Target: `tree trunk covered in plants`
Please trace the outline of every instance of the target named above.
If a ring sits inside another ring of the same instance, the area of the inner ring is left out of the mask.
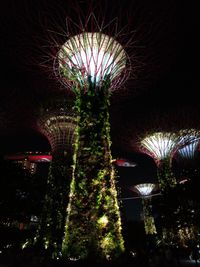
[[[69,197],[69,191],[72,174],[72,160],[68,159],[62,152],[57,152],[53,154],[52,161],[50,165],[47,183],[46,196],[45,194],[44,204],[39,227],[38,233],[36,237],[36,245],[43,249],[46,249],[49,257],[55,258],[59,257],[61,251],[63,236],[64,238],[64,229],[66,217],[66,211],[68,203]],[[72,155],[69,156],[72,158]]]
[[[142,200],[143,208],[144,224],[145,229],[145,233],[148,235],[152,235],[157,233],[155,225],[155,223],[152,211],[152,207],[151,198],[143,198]]]
[[[109,113],[108,111],[110,94],[109,91],[110,84],[108,79],[99,87],[95,86],[90,80],[87,91],[81,90],[76,90],[76,106],[79,116],[78,126],[76,132],[77,138],[75,144],[74,171],[73,179],[71,185],[70,199],[68,207],[68,214],[66,223],[65,236],[63,244],[63,256],[74,259],[96,258],[96,260],[101,259],[111,259],[120,255],[124,248],[123,240],[121,232],[121,223],[115,181],[115,173],[112,165],[110,133]]]
[[[170,189],[171,188],[175,187],[176,183],[176,179],[174,174],[171,168],[171,160],[169,158],[165,158],[167,159],[164,159],[159,162],[158,171],[158,179],[161,190],[161,191],[165,191]]]

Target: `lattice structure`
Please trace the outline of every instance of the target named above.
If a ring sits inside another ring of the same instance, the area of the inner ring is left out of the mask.
[[[33,245],[36,245],[47,250],[49,255],[53,258],[58,258],[60,254],[64,233],[64,229],[66,217],[66,210],[69,200],[70,183],[72,178],[72,168],[74,151],[75,129],[77,125],[77,116],[73,109],[73,101],[59,96],[44,103],[39,113],[38,126],[39,130],[46,136],[50,143],[52,150],[52,160],[50,164],[47,182],[46,191],[43,208],[39,224],[39,227],[35,237]]]
[[[55,115],[55,116],[43,118],[43,120],[40,120],[40,127],[41,131],[48,139],[50,143],[53,152],[57,151],[72,152],[72,149],[74,141],[74,135],[76,124],[76,118],[67,116],[68,115]]]
[[[114,88],[119,81],[122,80],[121,73],[125,70],[127,58],[126,54],[122,46],[113,38],[100,32],[85,32],[83,33],[72,37],[60,48],[58,55],[59,68],[59,73],[63,82],[68,86],[74,83],[79,86],[84,86],[84,88],[88,86],[88,78],[93,83],[100,85],[108,75],[112,82],[111,84],[111,88]],[[120,79],[116,79],[120,76]]]
[[[175,152],[177,148],[177,144],[178,144],[180,138],[177,134],[169,132],[158,132],[151,134],[141,140],[141,145],[140,149],[145,153],[154,158],[155,162],[159,165],[160,161],[165,159],[167,158],[171,158]]]
[[[107,25],[99,24],[93,12],[86,19],[85,25],[82,25],[82,20],[80,23],[82,28],[74,27],[75,23],[69,18],[67,20],[67,24],[68,32],[66,33],[66,37],[71,36],[60,48],[55,59],[54,66],[54,71],[57,77],[66,87],[71,89],[73,85],[81,89],[87,90],[90,82],[101,87],[103,81],[109,77],[110,83],[109,89],[114,90],[120,86],[124,80],[128,78],[130,71],[130,60],[125,50],[130,45],[130,41],[126,41],[125,45],[122,46],[118,40],[124,38],[120,31],[117,32],[118,25],[117,24],[117,20],[114,20]],[[103,32],[108,30],[108,28],[112,28],[108,34]],[[112,37],[110,34],[111,31]]]
[[[72,103],[66,103],[62,100],[57,101],[51,106],[41,109],[41,115],[38,121],[38,126],[40,130],[47,138],[51,146],[53,153],[60,152],[69,153],[73,154],[73,150],[74,136],[75,130],[77,123],[77,117],[75,113],[72,108]]]

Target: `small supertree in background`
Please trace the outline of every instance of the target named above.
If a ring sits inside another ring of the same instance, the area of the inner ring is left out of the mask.
[[[193,136],[183,138],[187,131],[180,130],[185,124],[190,125],[192,124],[186,123],[186,119],[183,121],[183,114],[174,113],[172,114],[161,114],[159,118],[155,113],[150,114],[147,118],[140,117],[134,120],[128,121],[123,128],[123,133],[119,133],[122,137],[118,139],[120,146],[127,149],[127,151],[138,151],[150,156],[156,164],[157,175],[160,191],[161,189],[162,194],[159,200],[153,202],[155,212],[158,214],[157,220],[159,227],[157,227],[159,245],[166,244],[171,245],[183,243],[183,239],[178,234],[181,228],[183,232],[186,231],[191,232],[190,237],[192,236],[192,232],[196,222],[194,216],[187,216],[192,214],[195,209],[183,198],[191,199],[191,197],[186,196],[186,192],[182,191],[176,179],[176,175],[173,164],[173,159],[178,150],[191,143],[196,140]],[[188,228],[184,230],[183,223],[188,221],[187,226],[191,223],[191,229]],[[186,202],[186,206],[182,204]]]
[[[152,156],[157,164],[158,179],[161,190],[164,194],[160,200],[162,207],[162,214],[161,219],[162,225],[161,236],[160,236],[162,243],[170,245],[185,243],[182,241],[186,239],[186,235],[188,239],[193,238],[192,233],[194,227],[181,227],[181,221],[186,223],[183,217],[188,219],[188,215],[190,212],[190,208],[188,205],[184,205],[185,200],[181,202],[181,193],[177,185],[176,175],[172,169],[172,160],[175,154],[179,147],[182,147],[185,141],[183,137],[180,134],[180,132],[157,132],[150,135],[141,140],[141,150]],[[188,236],[185,234],[184,229],[186,229]],[[186,216],[183,216],[183,211],[185,211]],[[188,138],[188,143],[191,139],[193,138]],[[185,206],[187,208],[182,208]]]
[[[140,150],[143,152],[147,154],[152,157],[155,161],[157,165],[158,169],[158,179],[161,190],[161,191],[165,191],[166,189],[173,188],[176,184],[176,179],[174,174],[171,169],[171,164],[173,156],[177,148],[180,138],[176,133],[172,132],[154,132],[156,133],[151,133],[146,135],[146,137],[142,138],[141,137]]]
[[[66,217],[66,211],[69,199],[70,184],[72,177],[72,171],[74,148],[74,135],[77,122],[77,115],[73,109],[72,100],[59,97],[55,97],[52,99],[43,103],[39,113],[39,117],[37,123],[39,131],[47,138],[51,146],[52,154],[52,162],[50,163],[45,199],[38,232],[35,238],[35,243],[48,251],[51,257],[56,258],[60,256],[62,242],[64,234],[64,228]]]
[[[118,142],[120,147],[124,150],[126,149],[127,151],[136,152],[149,156],[152,160],[153,164],[156,164],[157,177],[160,189],[162,192],[166,191],[171,188],[175,187],[176,183],[176,178],[172,168],[172,160],[175,153],[179,147],[180,136],[176,127],[173,123],[171,118],[171,114],[167,113],[163,115],[162,112],[158,114],[156,111],[152,111],[151,113],[143,115],[142,113],[135,118],[131,118],[126,122],[122,131],[119,131]],[[123,131],[125,127],[126,131]]]
[[[141,183],[143,184],[138,184],[130,188],[130,189],[138,194],[142,198],[143,212],[143,218],[144,222],[145,232],[147,235],[153,235],[157,233],[154,218],[152,212],[152,206],[151,199],[153,191],[156,189],[156,184],[150,183]]]

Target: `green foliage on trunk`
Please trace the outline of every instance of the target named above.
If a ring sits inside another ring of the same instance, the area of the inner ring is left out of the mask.
[[[151,198],[144,198],[142,202],[143,202],[143,207],[144,221],[145,231],[147,235],[152,235],[157,233],[155,225],[154,217],[153,216],[152,209]]]
[[[69,198],[69,190],[72,174],[72,168],[71,166],[72,162],[64,156],[62,152],[58,152],[53,154],[53,158],[49,170],[46,192],[43,210],[42,214],[39,229],[35,241],[36,245],[42,248],[42,249],[46,249],[50,257],[55,258],[60,256],[62,242],[64,234],[64,228],[66,217],[66,210]]]
[[[78,126],[76,132],[77,138],[75,144],[74,169],[73,178],[71,185],[70,200],[68,207],[68,213],[65,231],[65,238],[63,244],[63,256],[74,259],[96,257],[96,259],[111,259],[120,255],[124,248],[123,239],[121,233],[121,224],[115,182],[115,174],[112,164],[110,133],[109,113],[108,111],[110,94],[109,89],[109,76],[101,85],[101,87],[97,87],[90,81],[86,92],[83,87],[81,90],[75,88],[76,98],[76,106],[79,116]]]
[[[176,179],[171,167],[170,159],[167,158],[162,160],[161,161],[158,168],[158,178],[160,187],[162,191],[169,190],[170,188],[174,188],[176,185]]]

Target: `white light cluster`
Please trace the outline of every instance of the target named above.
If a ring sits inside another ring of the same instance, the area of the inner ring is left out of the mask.
[[[71,37],[61,48],[58,53],[58,58],[59,68],[64,74],[67,79],[71,81],[75,81],[82,85],[87,83],[89,76],[92,82],[97,84],[103,80],[105,76],[109,75],[111,80],[118,76],[125,68],[126,64],[126,55],[124,50],[122,46],[113,38],[109,36],[99,32],[87,32]]]
[[[151,183],[145,183],[141,184],[135,185],[136,190],[138,191],[140,195],[146,197],[144,196],[149,196],[155,188],[155,184]]]
[[[168,132],[157,132],[153,134],[148,136],[141,141],[141,144],[144,149],[145,147],[146,152],[150,154],[150,155],[154,157],[158,160],[164,159],[171,156],[171,154],[175,149],[179,138],[176,134]]]

